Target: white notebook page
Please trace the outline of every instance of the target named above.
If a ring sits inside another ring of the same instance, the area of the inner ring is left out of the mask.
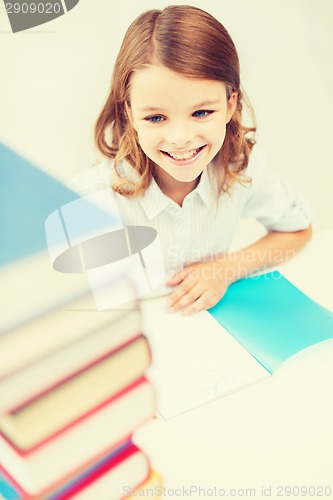
[[[152,364],[148,371],[147,376],[153,384],[157,395],[157,409],[162,418],[167,419],[211,401],[248,385],[264,379],[270,376],[269,372],[244,349],[206,310],[189,316],[184,316],[179,313],[168,313],[166,303],[166,297],[141,302],[141,308],[143,312],[143,333],[148,337],[152,353]]]

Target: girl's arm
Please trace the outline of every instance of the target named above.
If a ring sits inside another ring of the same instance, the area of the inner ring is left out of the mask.
[[[251,275],[267,267],[278,265],[285,261],[295,257],[296,253],[311,239],[312,229],[310,225],[307,229],[294,232],[272,232],[240,251],[220,255],[213,260],[209,261],[197,262],[188,266],[176,274],[167,282],[168,286],[178,286],[168,299],[169,310],[173,312],[181,309],[184,314],[189,314],[212,307],[223,297],[230,284],[240,279]]]

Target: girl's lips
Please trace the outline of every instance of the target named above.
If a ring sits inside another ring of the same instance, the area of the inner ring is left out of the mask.
[[[205,145],[198,148],[197,147],[197,151],[194,155],[187,159],[178,159],[174,158],[167,153],[167,152],[160,150],[161,153],[172,163],[176,165],[182,166],[183,165],[188,165],[194,162],[200,155],[207,145]]]

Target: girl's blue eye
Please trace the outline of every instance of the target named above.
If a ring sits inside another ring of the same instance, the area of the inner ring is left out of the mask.
[[[199,110],[193,113],[194,116],[199,118],[203,118],[213,113],[213,111],[211,110]]]
[[[163,119],[163,117],[159,115],[155,115],[145,118],[145,120],[150,122],[153,123],[158,123],[162,121]]]

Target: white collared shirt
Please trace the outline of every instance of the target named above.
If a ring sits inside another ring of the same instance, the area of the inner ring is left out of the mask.
[[[202,174],[199,183],[195,189],[186,196],[181,207],[162,192],[154,179],[142,197],[128,198],[113,192],[124,225],[142,225],[154,227],[157,231],[161,242],[164,257],[166,276],[168,278],[188,264],[212,257],[220,253],[228,252],[241,218],[254,218],[264,225],[267,231],[296,231],[307,228],[310,224],[310,210],[307,202],[299,190],[291,188],[287,183],[265,167],[262,156],[256,145],[251,152],[249,164],[245,173],[246,178],[251,178],[252,182],[248,184],[233,183],[230,194],[222,193],[218,198],[214,168],[211,163]],[[82,171],[71,180],[68,186],[82,196],[109,187],[111,183],[111,177],[114,173],[112,160],[106,159],[99,164]],[[116,167],[123,178],[134,179],[136,174],[127,162],[123,162]]]

